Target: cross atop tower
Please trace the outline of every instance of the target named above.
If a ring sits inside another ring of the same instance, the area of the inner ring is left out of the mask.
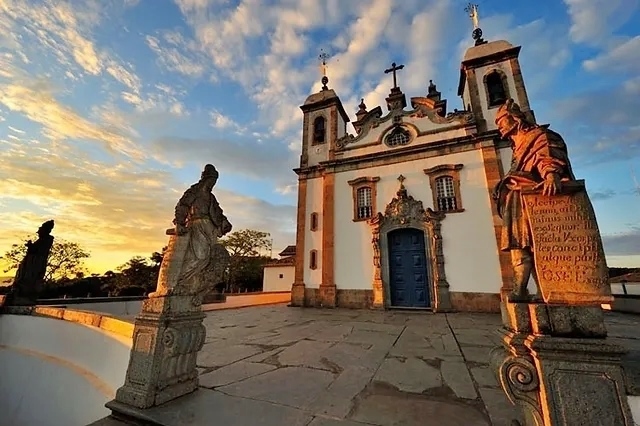
[[[398,88],[397,84],[396,71],[398,70],[402,70],[404,67],[404,65],[398,65],[397,66],[395,62],[393,62],[391,68],[385,70],[384,73],[387,74],[391,72],[393,73],[393,89]]]

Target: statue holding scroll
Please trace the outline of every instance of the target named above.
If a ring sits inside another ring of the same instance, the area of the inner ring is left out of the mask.
[[[233,228],[211,191],[217,182],[219,174],[213,165],[207,164],[202,172],[200,181],[190,187],[180,199],[175,209],[174,228],[167,231],[170,241],[161,266],[157,289],[150,297],[157,297],[171,294],[182,295],[201,295],[218,284],[229,257],[225,248],[216,241]]]
[[[592,207],[585,190],[583,181],[576,181],[569,160],[567,146],[559,134],[548,129],[548,125],[542,126],[529,122],[514,100],[510,99],[498,109],[495,122],[502,137],[511,139],[513,154],[510,170],[495,188],[494,195],[498,210],[503,222],[500,250],[510,252],[514,276],[514,287],[509,301],[528,301],[527,285],[532,274],[540,295],[546,302],[589,301],[595,303],[592,296],[603,294],[606,279],[603,275],[604,254]]]

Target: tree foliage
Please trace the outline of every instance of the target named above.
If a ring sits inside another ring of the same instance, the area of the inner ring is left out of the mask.
[[[84,259],[90,258],[90,253],[76,243],[56,238],[52,246],[48,260],[44,280],[45,284],[50,284],[57,280],[73,277],[82,277],[85,272]],[[5,253],[6,254],[0,258],[6,262],[7,266],[4,273],[17,269],[27,253],[26,241],[29,239],[25,238],[23,244],[13,244],[10,250]]]
[[[230,261],[228,269],[226,287],[226,291],[235,291],[241,288],[258,288],[261,286],[263,273],[262,269],[264,265],[269,259],[269,257],[261,256],[261,252],[271,249],[272,245],[270,234],[266,232],[248,229],[243,229],[229,234],[224,238],[220,240],[220,243],[225,246],[230,255]]]

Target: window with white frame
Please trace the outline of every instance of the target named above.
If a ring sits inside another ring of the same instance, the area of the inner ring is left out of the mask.
[[[458,210],[453,176],[442,176],[435,179],[436,189],[437,207],[439,211],[453,211]]]
[[[372,191],[370,186],[366,186],[358,188],[357,193],[357,219],[367,219],[373,216]]]

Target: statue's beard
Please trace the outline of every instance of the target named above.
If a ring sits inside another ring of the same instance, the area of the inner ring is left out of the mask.
[[[502,138],[506,138],[510,136],[515,133],[518,128],[518,123],[512,123],[514,124],[507,129],[505,130],[500,129],[500,131]]]

